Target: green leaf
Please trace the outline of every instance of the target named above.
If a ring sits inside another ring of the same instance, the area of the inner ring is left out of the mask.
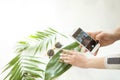
[[[4,71],[3,69],[2,74],[4,72],[11,67],[13,66],[11,65],[13,65],[19,60],[20,54],[18,55],[14,58],[6,65]]]
[[[38,51],[41,45],[41,43],[39,43],[35,50],[34,54],[36,54]]]
[[[18,53],[20,53],[24,51],[29,47],[29,43],[24,41],[20,41],[20,43],[19,41],[16,47],[16,50],[14,50]]]
[[[32,77],[39,78],[43,78],[41,75],[35,72],[32,72],[29,70],[30,71],[26,70],[25,73],[27,73]]]
[[[27,59],[29,58],[24,58],[24,60],[35,63],[40,64],[46,64],[38,60],[37,59],[36,57],[32,59],[32,58]],[[29,56],[28,55],[28,57],[29,57]]]
[[[62,62],[61,63],[59,58],[60,56],[61,50],[57,52],[52,58],[47,65],[45,72],[45,79],[43,80],[51,80],[58,77],[59,76],[69,69],[71,66],[72,65],[68,64]],[[63,48],[63,49],[74,50],[74,48],[78,47],[80,45],[76,42],[75,42],[71,44]]]
[[[51,28],[47,28],[49,29],[43,31],[39,31],[34,34],[30,35],[29,38],[28,38],[24,41],[19,41],[16,47],[16,53],[18,53],[18,55],[9,62],[5,67],[2,73],[6,71],[8,71],[8,75],[7,73],[4,79],[4,80],[8,79],[7,80],[35,80],[37,77],[42,78],[44,74],[44,69],[41,69],[43,68],[38,66],[43,65],[44,65],[45,67],[46,63],[39,61],[38,57],[34,57],[39,55],[36,53],[42,53],[46,51],[52,46],[54,46],[54,44],[56,41],[58,37],[57,36],[59,35],[63,37],[67,37],[66,36]],[[57,71],[59,72],[55,74],[57,75],[61,75],[63,73],[58,73],[60,72],[59,69],[60,71],[59,67],[61,66],[57,65],[58,64],[60,63],[58,61],[56,65],[55,71],[59,70]],[[23,75],[27,72],[30,75],[25,76]],[[53,61],[55,64],[54,60],[58,60],[58,55]],[[68,67],[65,67],[65,69],[68,69],[69,65]],[[48,69],[48,73],[49,72],[49,68],[45,68],[47,69],[46,70]],[[50,65],[46,66],[49,67]],[[51,67],[52,68],[50,69],[55,69],[53,68]],[[32,56],[29,55],[33,54],[32,55]],[[50,77],[50,75],[47,76]],[[58,76],[53,76],[56,77]],[[61,64],[63,64],[62,62]],[[51,65],[52,66],[54,64]]]
[[[54,32],[58,33],[59,32],[49,27],[48,29],[49,29]]]
[[[33,55],[36,55],[36,53],[41,53],[46,51],[52,46],[53,46],[56,41],[58,35],[63,36],[61,37],[66,37],[66,36],[51,28],[49,28],[43,31],[38,31],[34,34],[30,35],[30,36],[26,41],[22,41],[18,42],[17,46],[16,47],[16,51],[17,53],[21,53],[24,54],[22,53],[26,54],[26,52]]]
[[[43,72],[44,70],[37,68],[39,67],[27,66],[22,66],[25,68],[31,70],[31,69],[35,71],[39,71]]]
[[[38,67],[38,65],[43,64],[44,66],[44,63],[39,61],[37,57],[32,56],[28,57],[30,56],[25,56],[18,54],[20,55],[16,56],[13,60],[11,60],[7,66],[3,71],[4,72],[9,69],[10,69],[10,70],[4,79],[5,80],[7,79],[12,80],[22,80],[23,77],[24,79],[23,73],[27,71],[26,70],[30,71],[31,73],[30,72],[31,76],[34,76],[35,79],[37,77],[42,78],[40,77],[44,75],[43,74],[44,70],[42,69],[40,68],[42,67]]]

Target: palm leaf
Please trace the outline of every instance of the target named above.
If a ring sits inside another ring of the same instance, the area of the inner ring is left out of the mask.
[[[8,71],[8,73],[5,77],[4,80],[9,80],[7,79],[12,80],[36,80],[38,78],[43,78],[44,72],[44,68],[43,68],[39,65],[45,65],[43,66],[47,65],[40,61],[39,60],[40,57],[34,57],[37,56],[37,53],[44,53],[44,51],[46,51],[54,45],[57,40],[58,36],[57,38],[58,35],[65,37],[66,37],[66,36],[62,34],[51,28],[48,29],[43,31],[39,31],[35,33],[37,34],[30,35],[26,40],[18,42],[16,48],[16,53],[21,53],[19,54],[8,63],[5,67],[5,68],[2,73]],[[57,67],[55,68],[54,69],[54,66],[50,68],[51,63],[53,65],[54,60],[56,60],[54,61],[58,60],[59,54],[58,56],[59,52],[58,51],[56,58],[54,56],[50,61],[47,66],[45,74],[45,79],[47,80],[47,79],[49,80],[53,78],[57,77],[63,73],[68,69],[69,69],[69,66],[64,68],[66,69],[62,71],[64,72],[61,72],[59,66],[59,62],[57,61],[57,65],[54,65]],[[54,73],[54,76],[51,77],[51,72],[50,73],[49,70],[51,71],[53,69],[53,70],[55,69]],[[57,70],[58,70],[57,75],[55,72]],[[57,66],[58,64],[58,68]],[[52,78],[49,78],[50,77]]]
[[[19,53],[20,53],[26,50],[30,45],[28,42],[24,41],[19,41],[17,44],[16,52]]]
[[[56,78],[62,74],[70,68],[72,66],[70,64],[66,64],[62,62],[61,63],[59,58],[60,56],[61,50],[60,50],[55,54],[57,55],[54,55],[47,65],[45,72],[45,79],[43,80],[54,80],[52,79]],[[80,51],[80,48],[78,46],[80,45],[76,42],[75,42],[71,44],[66,46],[67,47],[62,48],[65,49],[72,50],[77,49],[75,50]]]
[[[6,79],[13,80],[22,80],[24,77],[29,76],[30,77],[31,76],[35,78],[33,79],[40,77],[38,78],[42,78],[43,77],[43,73],[41,73],[45,71],[42,69],[40,69],[42,68],[37,65],[44,64],[44,63],[39,61],[38,57],[30,56],[25,56],[18,54],[20,55],[18,55],[6,65],[6,68],[2,71],[4,72],[8,70],[8,68],[11,69],[7,76],[3,79],[6,80]],[[30,74],[25,76],[24,75],[25,73]]]
[[[58,35],[60,35],[66,37],[66,36],[51,28],[48,29],[43,31],[37,31],[36,34],[31,35],[28,37],[30,38],[25,41],[22,41],[18,42],[16,49],[16,52],[19,53],[23,52],[23,50],[26,54],[25,50],[26,51],[29,51],[27,53],[30,53],[36,55],[37,53],[41,53],[47,50],[52,47],[55,43]]]

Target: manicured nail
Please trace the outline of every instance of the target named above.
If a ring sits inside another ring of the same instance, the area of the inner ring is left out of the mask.
[[[59,61],[63,63],[64,61],[65,60],[59,59]]]
[[[58,52],[62,53],[63,51],[63,49]]]

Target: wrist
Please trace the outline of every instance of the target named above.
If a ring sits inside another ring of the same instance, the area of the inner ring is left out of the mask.
[[[87,60],[85,67],[88,68],[102,68],[100,69],[105,68],[105,63],[104,65],[105,59],[104,57],[96,58],[98,57],[91,57],[93,58],[88,58],[88,62]]]
[[[113,36],[115,36],[115,40],[120,40],[120,28],[119,27],[117,28],[113,31]]]
[[[92,68],[92,66],[93,58],[87,58],[87,60],[85,64],[85,68]]]

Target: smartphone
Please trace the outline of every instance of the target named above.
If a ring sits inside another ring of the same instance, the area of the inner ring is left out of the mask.
[[[100,46],[99,42],[95,40],[88,34],[79,27],[77,28],[73,31],[72,36],[77,42],[83,46],[89,51],[90,51],[91,54],[93,54],[98,50]]]

